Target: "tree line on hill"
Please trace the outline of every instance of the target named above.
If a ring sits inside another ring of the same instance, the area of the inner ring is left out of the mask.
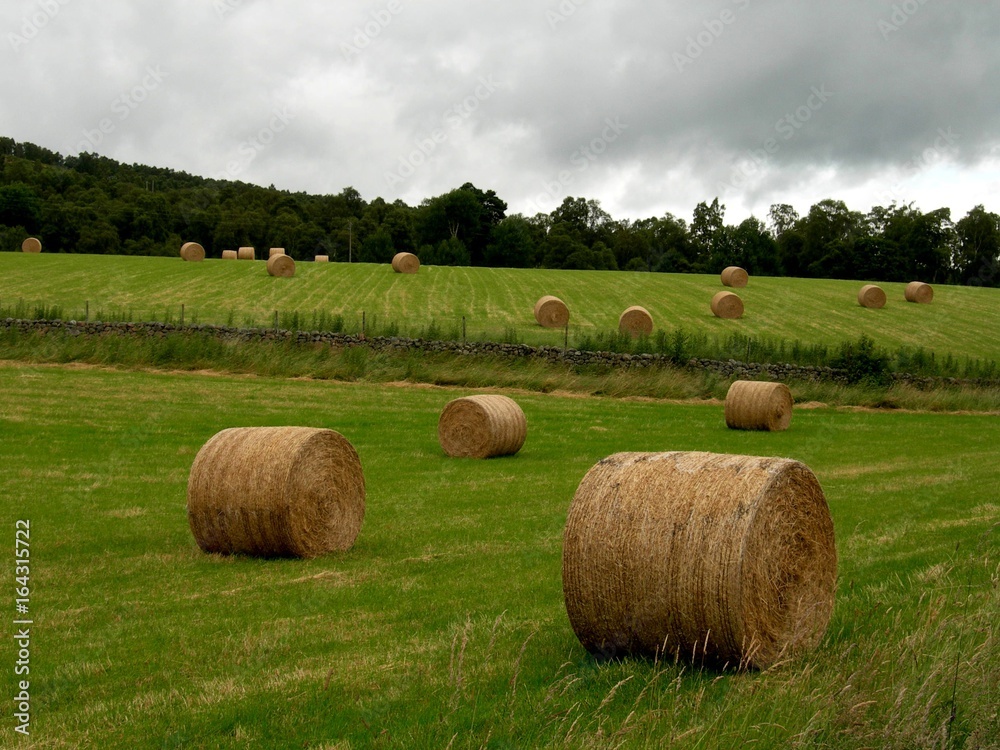
[[[334,195],[310,195],[232,181],[203,178],[169,169],[125,164],[90,152],[66,157],[33,144],[0,137],[0,250],[16,250],[26,235],[39,236],[47,252],[174,256],[183,241],[199,241],[211,257],[241,246],[280,247],[300,261],[322,253],[335,261],[388,263],[397,251],[415,252],[424,264],[668,272],[716,273],[728,265],[740,265],[752,274],[969,284],[1000,287],[1000,216],[978,205],[956,222],[947,207],[924,213],[908,205],[877,206],[866,214],[850,210],[841,200],[822,200],[801,217],[789,204],[772,205],[766,221],[753,216],[735,225],[725,224],[725,206],[716,199],[696,205],[690,223],[670,214],[638,220],[615,220],[594,200],[569,196],[550,213],[507,215],[507,204],[492,190],[483,190],[469,183],[412,207],[401,201],[366,200],[351,186]]]

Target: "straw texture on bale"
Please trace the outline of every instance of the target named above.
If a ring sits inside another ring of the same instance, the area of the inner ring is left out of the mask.
[[[527,425],[524,413],[515,401],[505,396],[497,395],[476,395],[453,400],[446,405],[440,416],[438,427],[439,442],[445,453],[452,457],[489,458],[516,454],[524,444],[527,434]]]
[[[858,295],[858,303],[863,307],[874,309],[880,309],[885,306],[887,299],[885,292],[879,286],[870,284],[862,287]]]
[[[748,274],[742,267],[731,266],[724,269],[721,275],[721,281],[724,286],[735,288],[743,288],[747,286],[748,282]]]
[[[40,253],[42,249],[42,244],[36,237],[28,237],[23,241],[21,246],[22,252],[29,253]]]
[[[278,255],[285,255],[285,248],[269,248],[269,258]]]
[[[251,247],[241,247],[238,251],[238,260],[256,260],[255,248]]]
[[[349,441],[334,430],[297,427],[230,428],[217,433],[198,451],[189,476],[187,507],[189,525],[200,548],[208,553],[241,554],[265,557],[312,557],[351,548],[360,530],[365,514],[365,483],[359,457]]]
[[[782,383],[747,381],[738,381],[733,382],[728,392],[725,403],[725,421],[729,429],[771,431],[784,431],[790,426],[793,406],[793,397],[788,387]]]
[[[914,281],[909,283],[905,289],[905,299],[909,302],[921,304],[930,304],[933,300],[934,293],[932,287],[928,284],[921,282]]]
[[[419,272],[420,264],[418,257],[412,253],[404,252],[396,254],[393,258],[391,264],[393,269],[396,273],[409,274],[415,274]]]
[[[314,260],[318,263],[329,263],[329,255],[317,255]]]
[[[721,291],[714,296],[711,302],[711,310],[715,316],[724,319],[738,319],[742,317],[744,313],[744,307],[742,299],[734,293],[725,291]]]
[[[205,250],[203,246],[195,242],[187,242],[182,244],[180,251],[180,256],[184,261],[193,262],[199,262],[205,260]]]
[[[635,337],[642,335],[649,335],[653,329],[653,319],[649,312],[644,308],[640,306],[633,306],[628,308],[620,315],[619,322],[619,332]]]
[[[238,259],[238,252],[235,250],[224,250],[222,253],[222,259]]]
[[[275,254],[268,259],[266,265],[267,272],[270,276],[281,277],[292,277],[295,273],[295,262],[291,257],[283,254]]]
[[[552,295],[547,295],[540,298],[535,304],[533,312],[535,319],[539,325],[548,328],[564,328],[568,323],[570,315],[568,308],[562,300]]]
[[[605,657],[666,654],[736,668],[766,668],[781,659],[815,648],[823,636],[833,609],[837,566],[833,524],[822,489],[809,467],[793,460],[687,452],[619,453],[601,461],[585,475],[571,503],[564,534],[563,587],[569,621],[580,642],[592,653]]]

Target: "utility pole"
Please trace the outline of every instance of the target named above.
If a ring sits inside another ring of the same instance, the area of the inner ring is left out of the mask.
[[[352,261],[352,247],[353,233],[352,220],[349,220],[349,263],[353,262]]]

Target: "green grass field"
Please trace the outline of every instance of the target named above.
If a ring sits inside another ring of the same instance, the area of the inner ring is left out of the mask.
[[[717,276],[611,272],[425,267],[416,276],[395,275],[388,265],[299,263],[293,279],[277,279],[267,276],[263,262],[208,261],[194,264],[166,258],[0,253],[0,307],[21,301],[60,306],[65,318],[82,318],[88,301],[91,318],[127,315],[136,320],[178,320],[183,302],[186,322],[269,326],[275,312],[341,316],[347,329],[360,330],[362,313],[381,330],[393,325],[400,335],[423,335],[434,327],[447,336],[459,336],[464,315],[469,337],[496,340],[515,338],[526,343],[563,345],[564,332],[541,329],[533,320],[533,304],[543,294],[559,295],[571,309],[570,345],[587,335],[616,330],[619,314],[635,303],[648,308],[658,329],[726,337],[733,332],[808,344],[834,345],[867,334],[887,348],[920,347],[938,354],[1000,361],[1000,338],[989,333],[1000,329],[1000,289],[937,286],[933,305],[906,304],[902,284],[882,283],[890,301],[882,311],[862,309],[855,300],[861,282],[757,277],[741,293],[747,312],[741,321],[716,320],[708,308],[712,296],[723,288]]]
[[[31,522],[31,738],[15,734],[9,703],[0,730],[2,747],[404,748],[645,747],[997,747],[1000,674],[1000,506],[999,422],[995,416],[801,409],[786,434],[735,433],[725,429],[720,406],[514,392],[530,423],[528,440],[517,457],[480,461],[446,459],[436,441],[436,422],[444,403],[468,390],[34,365],[0,362],[0,516],[7,540],[7,616],[13,621],[15,522]],[[565,615],[560,580],[561,534],[572,493],[591,464],[623,450],[698,450],[798,458],[813,468],[824,488],[834,517],[840,563],[837,605],[827,636],[818,651],[766,673],[717,673],[680,660],[596,663],[576,641]],[[336,428],[356,445],[369,489],[365,525],[353,551],[309,561],[224,558],[200,553],[186,524],[186,478],[197,449],[218,430],[236,425],[298,425]],[[28,261],[49,264],[34,298],[91,292],[105,269],[104,292],[167,301],[171,292],[208,306],[213,289],[244,285],[248,307],[276,302],[265,290],[293,290],[302,305],[338,298],[320,276],[378,280],[391,295],[403,284],[474,278],[473,271],[434,269],[415,279],[393,278],[372,267],[303,268],[290,283],[261,279],[262,266],[184,265],[146,259],[10,258],[1,254],[5,277],[27,291]],[[614,291],[588,284],[632,283],[629,275],[567,274],[567,298],[590,287],[606,316],[619,306]],[[526,280],[515,290],[496,281],[496,309],[531,301],[550,276],[492,271],[494,279]],[[0,652],[3,697],[15,696],[15,649],[9,636]],[[950,290],[939,291],[940,307],[890,306],[891,314],[944,315]],[[634,276],[639,289],[676,292],[678,277]],[[709,279],[683,279],[691,301],[711,290]],[[987,354],[997,344],[969,329],[963,342]],[[952,290],[966,300],[989,299],[982,290]],[[855,285],[818,282],[832,296]],[[751,291],[761,295],[781,282],[761,280]],[[844,316],[869,316],[845,300]]]

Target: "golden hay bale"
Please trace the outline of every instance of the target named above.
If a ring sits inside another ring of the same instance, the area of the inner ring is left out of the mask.
[[[224,250],[222,253],[222,259],[238,259],[238,252],[235,250]]]
[[[256,260],[255,248],[251,247],[240,247],[237,256],[239,260]]]
[[[285,248],[269,248],[269,258],[278,255],[285,255]]]
[[[564,328],[568,323],[570,315],[568,308],[562,300],[552,295],[547,295],[538,299],[533,310],[534,317],[538,324],[547,328]]]
[[[42,244],[36,237],[28,237],[23,241],[21,246],[22,252],[29,253],[40,253],[42,249]]]
[[[716,666],[765,669],[776,661],[818,646],[829,621],[834,603],[837,564],[833,525],[822,489],[809,467],[789,459],[722,455],[693,452],[619,453],[600,461],[585,475],[571,503],[564,534],[563,586],[568,618],[579,640],[591,652],[604,657],[665,654],[704,659]]]
[[[361,528],[365,510],[365,482],[358,454],[348,440],[334,430],[297,427],[226,428],[207,441],[196,455],[188,481],[187,508],[189,525],[200,548],[208,553],[241,554],[269,557],[283,556],[312,557],[351,548]]]
[[[640,306],[633,306],[628,308],[620,315],[619,322],[619,332],[635,337],[642,335],[649,335],[653,329],[653,319],[649,312],[644,308]]]
[[[724,269],[721,275],[721,281],[724,286],[736,288],[743,288],[747,286],[748,282],[748,274],[742,267],[731,266]]]
[[[393,258],[391,263],[393,270],[397,273],[410,274],[414,274],[418,273],[420,265],[418,257],[412,253],[404,252],[396,254]]]
[[[921,304],[931,304],[934,295],[933,288],[928,284],[921,282],[914,281],[909,283],[905,289],[905,301]]]
[[[874,309],[880,309],[885,306],[887,299],[884,291],[876,285],[869,284],[862,287],[858,295],[858,303],[863,307]]]
[[[180,256],[184,261],[193,262],[199,262],[205,260],[205,250],[203,246],[195,242],[187,242],[182,244],[180,251]]]
[[[742,299],[734,293],[725,291],[719,291],[713,298],[711,302],[711,310],[715,316],[724,319],[738,319],[742,317],[744,313],[744,307]]]
[[[772,431],[783,431],[788,429],[792,418],[793,398],[790,389],[782,383],[747,381],[736,380],[730,387],[725,402],[725,421],[729,429]]]
[[[499,395],[476,395],[453,400],[446,405],[440,416],[438,427],[438,436],[441,447],[448,456],[455,457],[487,458],[517,454],[527,437],[527,427],[525,415],[517,403],[508,397]]]
[[[291,257],[283,254],[271,255],[266,264],[267,273],[271,276],[288,278],[294,276],[295,272],[295,262]]]
[[[318,263],[329,263],[329,255],[317,255],[314,260]]]

